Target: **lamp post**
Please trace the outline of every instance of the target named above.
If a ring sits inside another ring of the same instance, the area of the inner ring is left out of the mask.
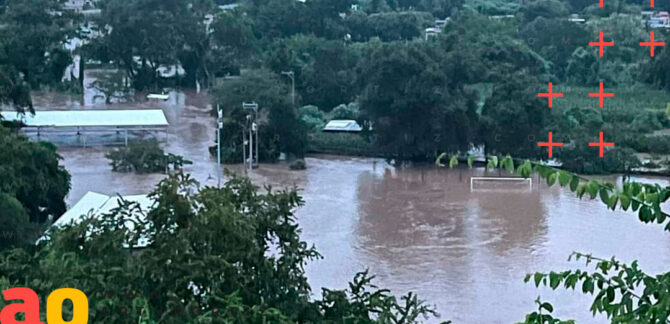
[[[218,104],[217,105],[217,111],[218,115],[217,122],[217,180],[217,188],[220,188],[221,182],[221,131],[223,127],[223,113]]]
[[[295,108],[295,75],[294,71],[284,71],[280,73],[287,76],[291,79],[292,83],[292,104]]]

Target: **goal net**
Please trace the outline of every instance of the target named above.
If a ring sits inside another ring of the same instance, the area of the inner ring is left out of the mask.
[[[525,191],[532,190],[532,178],[502,177],[472,177],[470,180],[470,191]]]

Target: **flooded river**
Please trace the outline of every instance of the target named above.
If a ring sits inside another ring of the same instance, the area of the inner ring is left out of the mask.
[[[377,284],[397,294],[413,291],[436,307],[443,320],[451,320],[455,323],[514,323],[536,308],[532,301],[539,296],[555,305],[555,315],[583,323],[607,323],[604,317],[593,318],[589,311],[591,299],[576,292],[538,289],[522,281],[527,272],[558,270],[579,267],[578,263],[566,261],[572,251],[588,252],[601,257],[615,256],[627,262],[637,259],[643,269],[653,273],[668,269],[670,262],[670,234],[664,232],[661,226],[641,224],[631,213],[609,211],[601,203],[576,199],[568,190],[549,188],[533,179],[533,189],[470,191],[470,177],[486,175],[483,169],[437,169],[430,167],[395,168],[378,159],[313,156],[307,159],[308,169],[304,171],[289,171],[286,165],[262,165],[250,175],[258,183],[300,187],[306,203],[298,212],[303,239],[314,244],[325,257],[308,265],[307,271],[314,293],[318,295],[322,287],[343,288],[356,272],[369,268],[377,277]],[[127,107],[138,108],[163,108],[171,124],[167,151],[183,155],[195,163],[186,169],[201,183],[215,186],[218,168],[206,149],[213,144],[214,120],[208,116],[206,96],[172,93],[169,102],[146,102],[112,106],[79,104],[70,100],[43,93],[36,101],[38,109],[103,109]],[[64,158],[64,164],[72,175],[72,190],[67,202],[72,205],[89,190],[107,194],[140,194],[150,191],[162,175],[113,174],[104,155],[108,147],[79,147],[61,146],[60,152]],[[644,181],[657,181],[667,185],[666,179],[639,178]]]

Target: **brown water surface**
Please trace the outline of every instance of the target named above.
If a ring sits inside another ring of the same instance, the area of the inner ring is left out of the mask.
[[[524,274],[534,271],[561,270],[580,266],[566,260],[572,251],[588,252],[601,257],[615,256],[627,262],[637,259],[642,268],[652,273],[667,270],[670,263],[670,236],[658,225],[643,225],[630,213],[609,211],[599,202],[578,200],[568,191],[557,188],[547,188],[535,179],[532,190],[518,190],[504,187],[487,191],[471,191],[469,178],[488,175],[481,169],[437,169],[429,167],[395,168],[378,159],[314,156],[307,159],[308,170],[290,172],[285,164],[263,165],[249,175],[258,183],[300,187],[306,203],[298,212],[303,239],[315,245],[325,258],[308,264],[307,273],[315,294],[320,294],[321,287],[344,288],[355,273],[368,268],[377,275],[377,284],[399,294],[412,290],[437,307],[443,318],[459,323],[513,323],[534,309],[533,301],[538,295],[556,305],[556,315],[583,323],[606,323],[605,317],[591,317],[589,297],[567,291],[539,290],[523,282]],[[82,103],[67,96],[39,93],[36,100],[38,110],[61,109],[163,108],[171,124],[167,152],[183,155],[195,163],[185,169],[202,183],[215,186],[218,169],[206,147],[214,144],[214,120],[208,115],[208,96],[173,91],[170,101],[107,105]],[[104,154],[110,147],[80,147],[63,145],[59,150],[72,177],[72,190],[67,202],[72,205],[89,190],[107,194],[140,194],[149,192],[163,176],[112,173]],[[639,178],[643,181],[658,181],[667,185],[666,179]]]

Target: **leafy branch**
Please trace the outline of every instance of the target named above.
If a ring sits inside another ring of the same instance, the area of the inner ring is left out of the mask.
[[[572,320],[563,321],[554,317],[550,314],[553,312],[553,306],[548,302],[542,302],[539,296],[535,301],[538,307],[537,311],[527,315],[524,322],[520,322],[516,324],[573,324],[576,323]],[[548,313],[543,313],[545,311]]]
[[[593,314],[604,313],[615,323],[668,323],[670,315],[670,272],[655,276],[651,276],[643,272],[635,261],[628,265],[613,258],[609,259],[598,258],[591,255],[574,252],[570,257],[578,260],[584,258],[586,265],[594,263],[596,271],[591,273],[583,270],[573,270],[558,272],[527,274],[524,280],[526,282],[533,280],[536,287],[547,286],[554,290],[563,284],[563,288],[575,290],[581,283],[581,291],[586,294],[595,295],[591,308]]]
[[[662,210],[662,206],[670,197],[670,186],[664,187],[658,184],[648,184],[624,180],[623,185],[619,188],[615,184],[595,179],[589,179],[574,173],[552,167],[545,164],[528,160],[515,159],[508,155],[504,157],[489,156],[487,160],[486,169],[500,168],[528,179],[534,172],[544,179],[549,187],[557,183],[562,187],[568,188],[580,198],[587,196],[591,199],[599,198],[609,209],[614,210],[618,207],[624,211],[631,210],[638,213],[639,220],[645,223],[655,222],[659,224],[665,224],[665,230],[670,232],[670,214]],[[449,154],[443,153],[436,160],[436,166],[453,168],[459,164],[459,154],[451,155],[447,164],[443,163]],[[472,168],[474,161],[474,156],[466,156],[467,166]]]

